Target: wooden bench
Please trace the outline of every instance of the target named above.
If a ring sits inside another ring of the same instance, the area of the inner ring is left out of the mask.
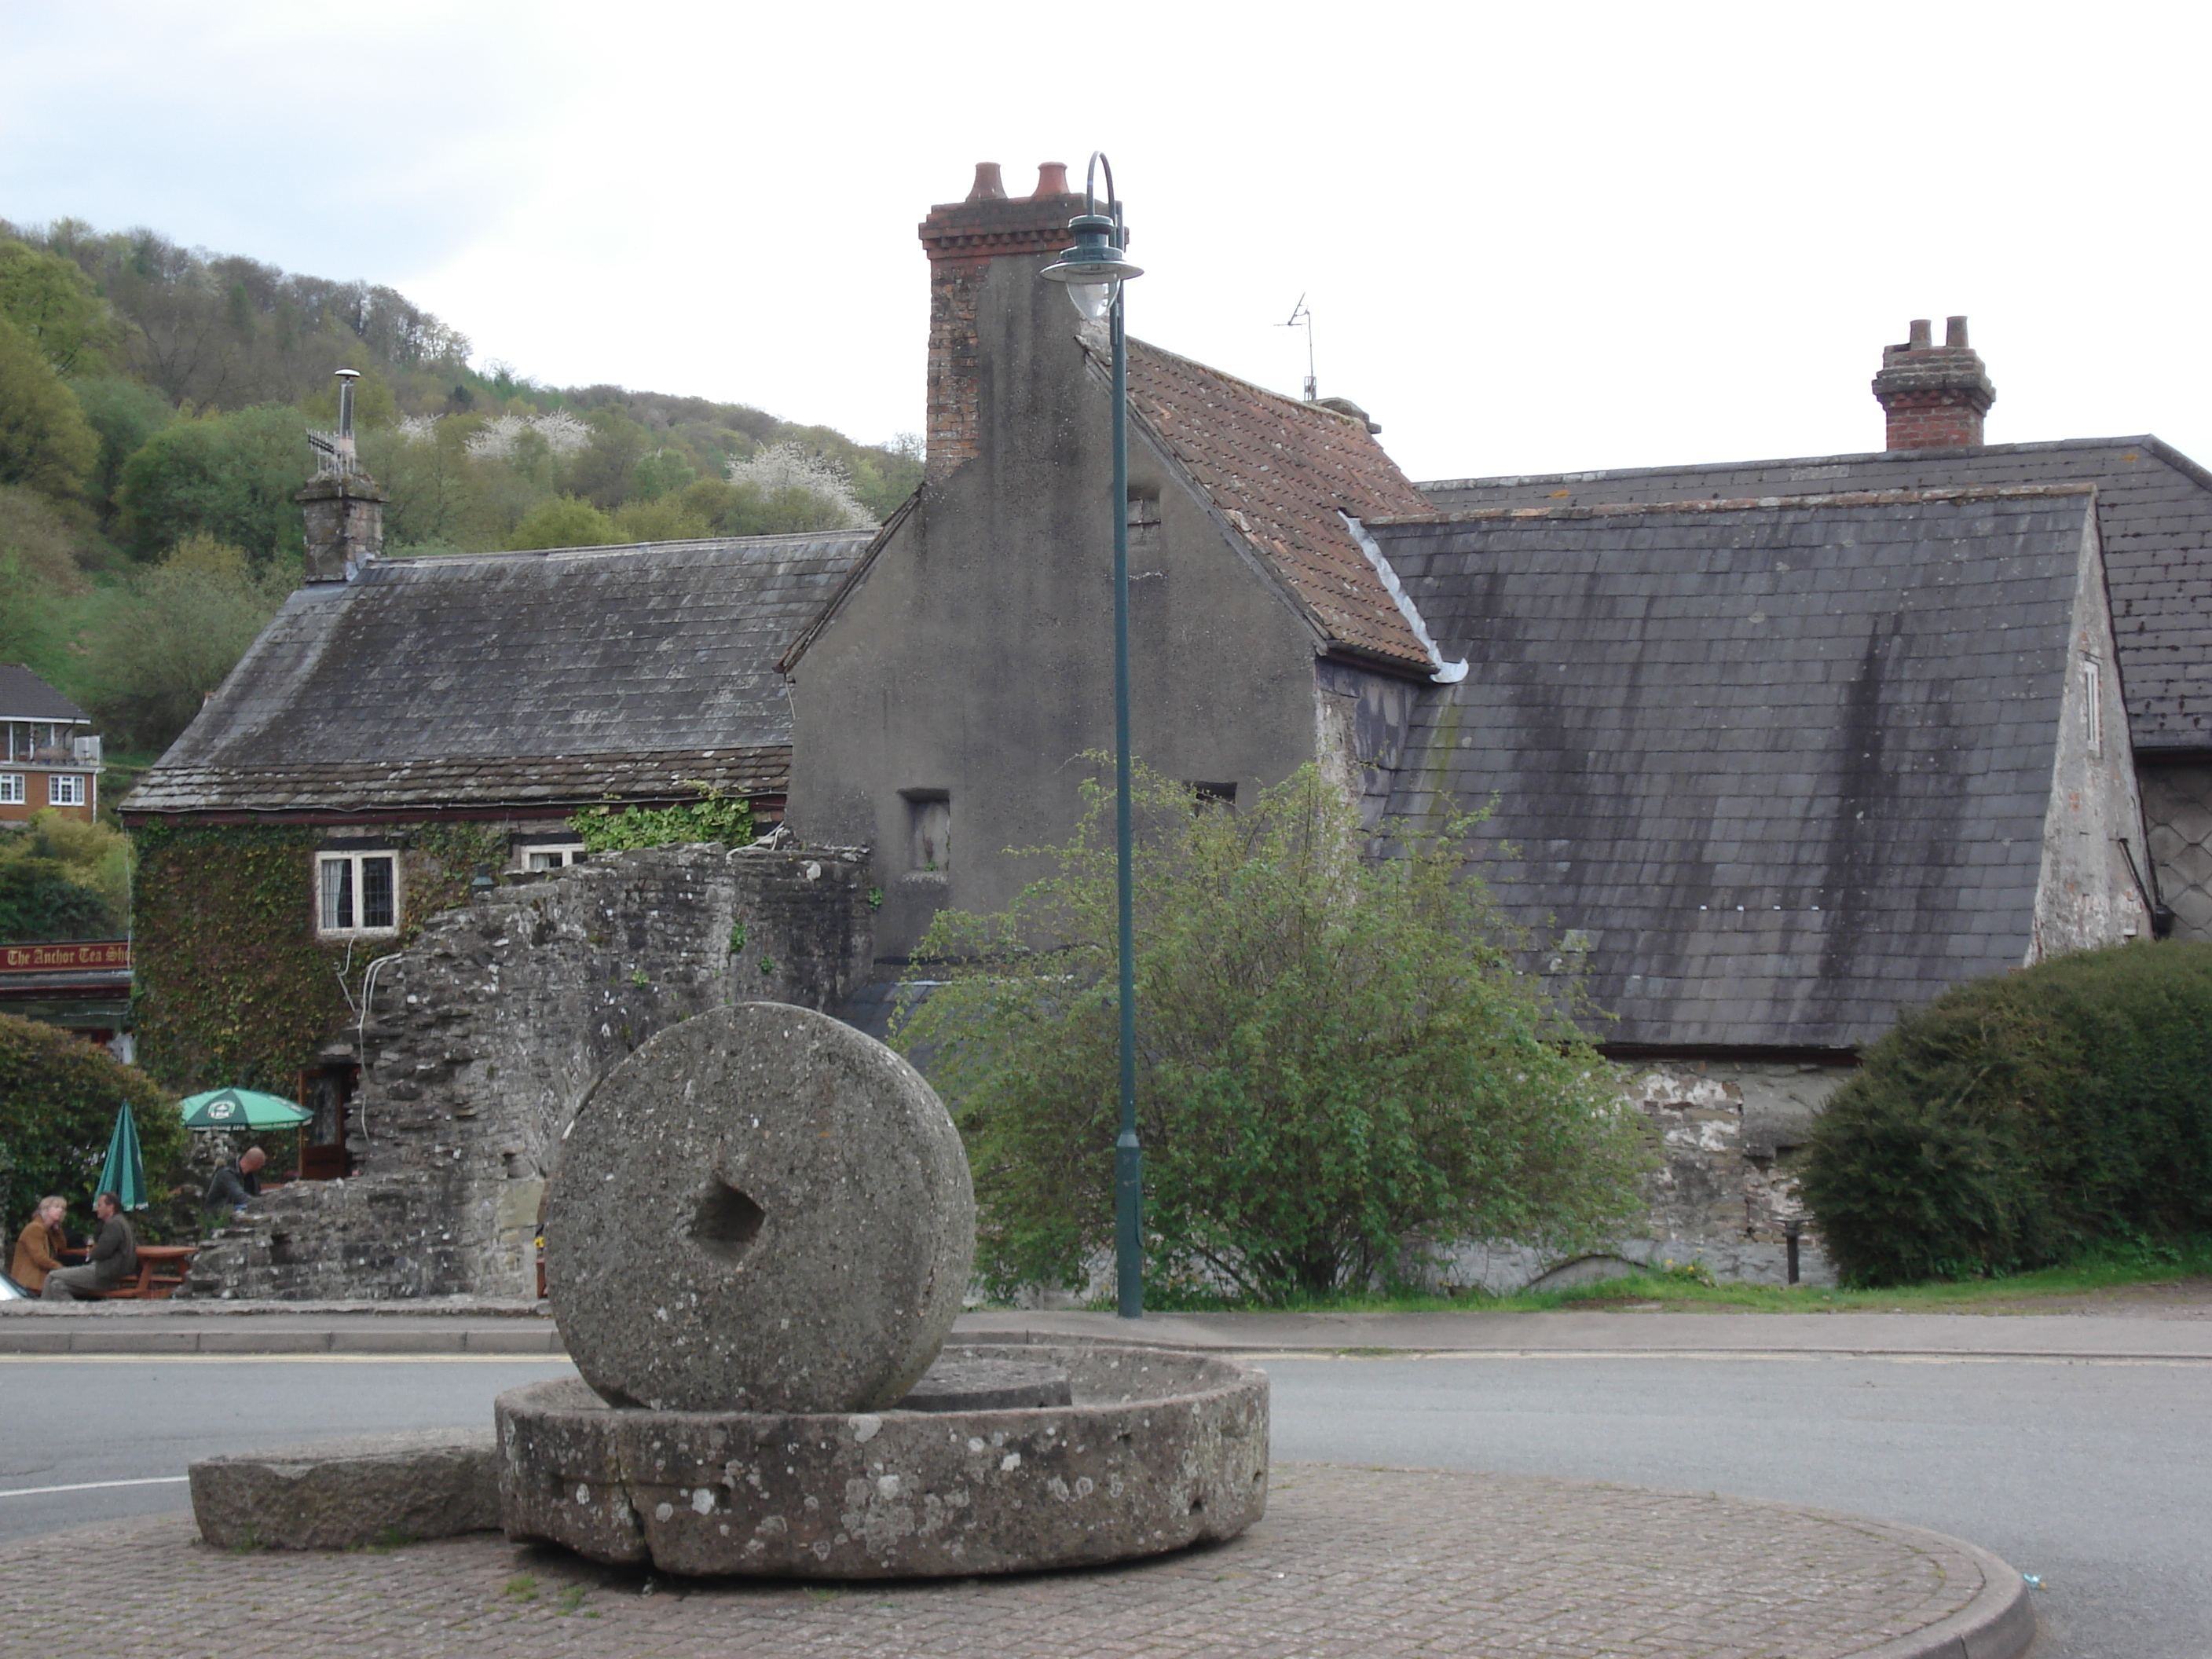
[[[198,1246],[137,1246],[138,1270],[135,1277],[109,1289],[94,1292],[92,1299],[167,1299],[184,1281],[190,1261],[198,1252]],[[82,1261],[88,1252],[73,1249],[64,1254]]]

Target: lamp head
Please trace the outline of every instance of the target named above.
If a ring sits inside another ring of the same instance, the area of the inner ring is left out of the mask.
[[[1104,215],[1087,214],[1073,218],[1068,227],[1075,243],[1040,275],[1066,286],[1072,301],[1085,318],[1094,321],[1104,316],[1112,301],[1115,284],[1142,274],[1142,270],[1128,261],[1115,240],[1115,220]]]

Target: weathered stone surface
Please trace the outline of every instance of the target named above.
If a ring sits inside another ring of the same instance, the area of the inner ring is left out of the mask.
[[[663,1032],[607,1077],[580,1109],[567,1137],[547,1205],[548,1262],[552,1310],[580,1372],[608,1401],[662,1410],[854,1411],[891,1406],[924,1374],[951,1328],[973,1265],[974,1203],[964,1150],[941,1102],[916,1071],[883,1045],[825,1016],[787,1005],[757,1002],[714,1012]]]
[[[192,1462],[188,1472],[195,1518],[207,1543],[224,1547],[254,1547],[285,1549],[343,1549],[382,1541],[434,1538],[500,1527],[498,1444],[490,1431],[449,1431],[361,1437]]]
[[[1179,1352],[1103,1346],[960,1348],[956,1360],[1047,1361],[1068,1371],[1076,1403],[1054,1409],[806,1414],[647,1412],[612,1408],[572,1379],[533,1384],[501,1395],[495,1410],[507,1471],[501,1502],[508,1536],[554,1541],[604,1563],[646,1563],[669,1572],[845,1578],[990,1573],[1109,1562],[1235,1535],[1264,1514],[1268,1455],[1268,1389],[1265,1373],[1232,1361]]]
[[[604,854],[545,877],[520,877],[458,908],[431,917],[410,948],[380,971],[365,1029],[364,1074],[349,1119],[355,1172],[343,1182],[296,1182],[274,1192],[195,1258],[186,1290],[194,1297],[315,1300],[535,1295],[534,1232],[543,1183],[571,1116],[598,1081],[659,1031],[714,1008],[763,997],[817,1008],[834,1006],[866,979],[872,954],[866,866],[849,853],[697,845]]]
[[[1045,1362],[973,1357],[957,1352],[940,1357],[894,1408],[904,1411],[945,1412],[1064,1407],[1073,1403],[1070,1380],[1064,1367]]]

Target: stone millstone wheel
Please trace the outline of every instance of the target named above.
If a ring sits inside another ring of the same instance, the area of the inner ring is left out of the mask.
[[[884,1408],[901,1398],[927,1369],[948,1334],[969,1279],[974,1249],[974,1198],[963,1146],[942,1103],[923,1078],[883,1044],[823,1015],[787,1005],[754,1002],[701,1016],[659,1033],[599,1083],[566,1133],[546,1210],[550,1309],[581,1376],[611,1404],[681,1411],[848,1412]]]

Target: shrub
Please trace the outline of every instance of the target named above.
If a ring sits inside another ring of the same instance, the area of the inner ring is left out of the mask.
[[[605,804],[581,810],[568,821],[589,852],[629,850],[672,845],[712,842],[731,847],[744,846],[754,839],[754,824],[750,802],[725,795],[707,784],[695,782],[698,800],[664,808],[623,807]]]
[[[1188,787],[1149,775],[1141,783],[1137,873],[1138,1119],[1145,1151],[1146,1255],[1153,1279],[1273,1303],[1401,1275],[1409,1235],[1588,1245],[1632,1210],[1644,1156],[1639,1117],[1622,1106],[1611,1068],[1510,962],[1510,940],[1478,883],[1462,878],[1464,824],[1384,863],[1361,858],[1365,833],[1355,809],[1310,766],[1238,813],[1204,807]],[[1037,852],[1060,866],[999,917],[941,913],[916,953],[915,978],[945,981],[900,1025],[894,1038],[944,1089],[966,1139],[980,1202],[980,1267],[994,1288],[1082,1282],[1088,1260],[1112,1244],[1119,1063],[1113,795],[1095,784],[1073,842]]]
[[[1802,1188],[1832,1258],[1849,1281],[1869,1285],[2007,1273],[2063,1263],[2103,1245],[2166,1242],[2212,1226],[2212,945],[2162,941],[2082,952],[1956,988],[1913,1014],[1865,1052],[1863,1068],[1829,1103],[1809,1146]]]
[[[89,1201],[111,1138],[118,1106],[126,1100],[133,1108],[149,1187],[158,1194],[165,1177],[183,1158],[188,1137],[173,1097],[149,1077],[73,1032],[0,1013],[0,1201],[9,1240],[26,1221],[39,1197],[52,1193],[66,1196],[76,1210]]]

